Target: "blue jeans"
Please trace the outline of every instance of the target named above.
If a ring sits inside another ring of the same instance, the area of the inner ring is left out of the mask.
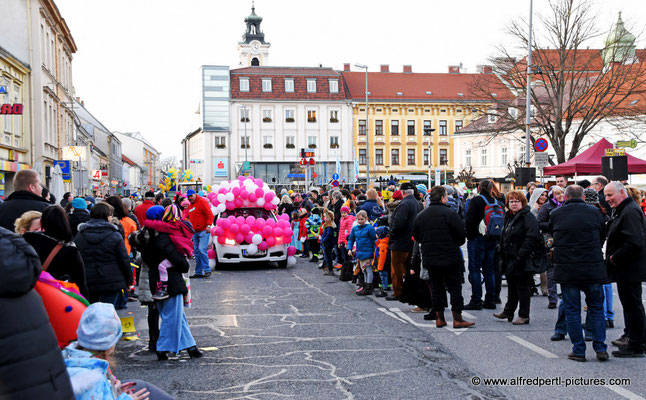
[[[614,320],[613,303],[613,291],[612,284],[604,284],[603,289],[605,297],[604,304],[603,302],[605,319],[613,321]]]
[[[588,310],[589,320],[586,326],[592,337],[594,351],[598,353],[607,351],[607,345],[604,343],[606,338],[605,321],[603,311],[604,294],[602,284],[561,284],[561,289],[563,301],[565,308],[565,314],[568,334],[573,345],[573,353],[578,356],[584,356],[586,348],[581,325],[581,290],[585,293]]]
[[[207,248],[208,248],[209,232],[205,231],[197,232],[193,235],[195,260],[196,260],[195,274],[202,275],[208,272],[211,272],[208,261]]]
[[[555,333],[565,335],[568,333],[567,328],[565,306],[563,299],[559,303],[558,308],[557,321],[555,325]],[[591,314],[588,312],[586,312],[586,327],[590,326],[591,320]],[[586,337],[592,337],[590,331],[586,332]]]
[[[497,242],[493,240],[479,236],[474,239],[468,241],[467,246],[469,262],[468,267],[469,274],[468,278],[472,288],[471,304],[482,304],[482,282],[485,284],[486,293],[484,301],[492,303],[496,300],[494,269],[494,255]]]
[[[378,272],[379,274],[380,279],[381,283],[381,287],[385,290],[388,289],[388,275],[389,275],[388,271],[384,269],[384,270]]]
[[[119,301],[121,299],[122,293],[120,290],[119,292],[115,292],[107,294],[96,294],[94,295],[90,294],[88,300],[91,304],[98,302],[112,304],[116,309],[120,309],[119,306],[120,306]]]

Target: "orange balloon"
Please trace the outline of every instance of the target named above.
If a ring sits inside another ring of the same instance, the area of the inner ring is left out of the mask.
[[[73,297],[69,296],[59,289],[39,281],[36,283],[35,290],[41,297],[50,321],[57,338],[59,347],[64,348],[72,341],[77,340],[77,330],[81,317],[87,306],[82,303]]]

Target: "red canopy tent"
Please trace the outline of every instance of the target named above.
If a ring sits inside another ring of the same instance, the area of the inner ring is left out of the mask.
[[[545,167],[543,171],[544,175],[564,175],[571,176],[576,174],[583,175],[600,175],[602,171],[601,163],[602,158],[605,154],[605,149],[614,148],[613,144],[604,138],[597,143],[575,157],[561,164],[553,166]],[[628,174],[646,174],[646,161],[637,158],[627,154]]]

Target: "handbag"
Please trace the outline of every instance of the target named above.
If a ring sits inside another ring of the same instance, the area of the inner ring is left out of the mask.
[[[547,255],[543,249],[533,252],[525,259],[525,271],[530,272],[535,274],[539,274],[544,272],[548,269],[549,261]]]
[[[429,270],[422,266],[420,269],[419,279],[427,281],[430,279]]]

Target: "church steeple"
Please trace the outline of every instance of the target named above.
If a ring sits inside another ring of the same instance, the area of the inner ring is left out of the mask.
[[[265,39],[264,34],[260,28],[260,25],[263,19],[255,13],[255,4],[252,2],[251,14],[244,19],[246,26],[246,30],[242,38],[243,39],[238,45],[238,50],[240,54],[240,66],[266,66],[268,63],[268,48],[270,47],[270,43],[266,42]]]
[[[634,62],[636,53],[635,36],[626,29],[623,22],[620,10],[617,21],[609,33],[605,43],[605,47],[602,51],[604,66],[613,63],[620,63],[629,64]]]

